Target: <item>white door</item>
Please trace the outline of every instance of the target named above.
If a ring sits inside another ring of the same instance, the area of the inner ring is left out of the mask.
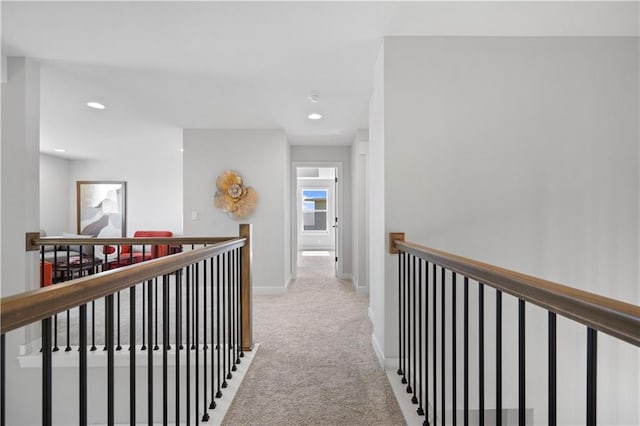
[[[335,260],[334,264],[335,272],[335,277],[338,278],[339,276],[339,265],[338,260],[340,255],[339,248],[339,238],[340,226],[338,214],[339,210],[338,206],[339,194],[339,178],[337,174],[337,168],[336,170],[336,175],[334,185],[333,197],[334,205],[333,203],[334,209],[333,210],[334,214],[333,221],[333,233]]]

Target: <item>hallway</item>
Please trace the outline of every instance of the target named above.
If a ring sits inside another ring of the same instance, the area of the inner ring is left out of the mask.
[[[367,295],[355,293],[350,283],[333,278],[333,256],[300,256],[298,264],[298,276],[284,295],[254,296],[254,336],[260,347],[223,423],[229,425],[310,425],[404,425],[404,420],[385,375],[377,361],[371,345],[371,325],[367,317]]]

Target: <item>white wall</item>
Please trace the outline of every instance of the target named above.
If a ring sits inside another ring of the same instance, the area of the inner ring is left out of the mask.
[[[377,79],[374,96],[384,92],[384,106],[372,111],[371,161],[373,174],[380,167],[379,150],[384,148],[384,213],[371,212],[372,239],[390,231],[406,231],[406,239],[632,303],[639,301],[638,272],[639,182],[638,38],[611,37],[455,38],[385,38],[383,85]],[[599,349],[599,422],[606,424],[639,424],[637,405],[640,396],[638,351],[602,336]],[[560,425],[584,423],[585,328],[559,321],[558,412]],[[546,363],[546,314],[530,306],[527,312],[527,404],[535,409],[535,424],[546,423]],[[386,356],[397,356],[395,298],[387,298],[384,349]],[[507,316],[505,350],[507,371],[513,371],[515,302],[508,298],[503,308]],[[386,283],[371,280],[372,294],[395,283],[397,257],[386,255]],[[505,408],[516,405],[514,373],[505,374]],[[382,253],[380,243],[371,245],[373,269]],[[379,176],[371,175],[372,197],[378,189]],[[493,312],[492,293],[487,296],[487,312]],[[486,394],[491,396],[493,384],[489,384]],[[491,377],[491,359],[487,373]]]
[[[368,170],[368,148],[369,134],[367,130],[359,130],[351,146],[352,175],[353,179],[353,207],[352,211],[353,229],[352,235],[353,247],[353,269],[354,283],[357,291],[366,291],[368,287],[368,182],[367,174]]]
[[[186,129],[184,133],[184,231],[187,236],[237,236],[239,223],[252,223],[254,232],[253,243],[253,287],[260,292],[280,292],[285,290],[290,274],[290,266],[287,260],[291,246],[286,242],[290,239],[289,206],[289,165],[288,154],[289,146],[283,131],[279,130],[196,130]],[[240,173],[246,185],[253,186],[258,194],[258,205],[253,215],[247,219],[236,220],[214,207],[213,201],[216,190],[216,177],[226,170],[234,170]],[[192,220],[192,212],[197,212],[197,220]]]
[[[71,201],[69,188],[70,184],[70,161],[66,159],[52,156],[40,153],[40,228],[45,230],[48,236],[58,236],[70,231],[68,227]]]
[[[40,84],[39,65],[30,59],[20,58],[7,58],[7,81],[2,83],[2,141],[0,145],[2,182],[1,195],[2,220],[1,225],[2,238],[0,295],[4,297],[38,287],[38,273],[37,252],[25,252],[25,232],[39,231],[39,172],[38,167],[40,119]],[[19,345],[31,340],[37,331],[37,327],[27,327],[6,334],[6,377],[7,389],[11,389],[11,384],[22,383],[28,386],[29,392],[10,392],[6,393],[7,424],[36,424],[40,422],[40,406],[41,385],[37,374],[23,374],[18,366],[17,359]]]
[[[87,180],[115,180],[127,182],[127,235],[131,237],[136,230],[168,230],[178,234],[182,234],[182,193],[183,189],[182,172],[182,154],[178,150],[173,157],[164,157],[151,155],[139,158],[123,154],[122,158],[115,160],[76,160],[70,161],[70,180],[68,188],[70,201],[68,222],[65,231],[75,233],[77,229],[76,190],[76,181]]]
[[[381,49],[374,68],[374,85],[369,107],[370,120],[369,127],[369,151],[368,174],[369,179],[368,204],[369,215],[368,226],[369,268],[369,315],[373,324],[372,343],[381,362],[384,357],[393,357],[397,355],[391,347],[391,342],[395,342],[398,336],[392,334],[395,328],[387,327],[387,322],[392,323],[386,319],[388,312],[392,312],[392,306],[387,307],[386,299],[390,305],[398,298],[394,292],[388,299],[385,293],[396,288],[392,285],[387,286],[385,282],[385,250],[386,246],[385,201],[385,100],[384,60],[385,50],[384,44]],[[388,338],[389,348],[384,347]]]
[[[342,210],[342,221],[340,235],[342,239],[342,263],[341,261],[342,269],[339,273],[343,278],[351,278],[353,269],[352,250],[352,182],[350,150],[350,146],[291,146],[291,163],[300,163],[319,164],[325,166],[326,163],[342,163],[342,176],[338,176],[339,180],[339,191],[342,191],[342,195],[337,195],[342,202],[342,206],[337,207]],[[296,210],[295,199],[294,198],[289,209],[294,215]],[[296,181],[289,183],[293,191],[296,187]],[[291,229],[295,236],[295,227]]]

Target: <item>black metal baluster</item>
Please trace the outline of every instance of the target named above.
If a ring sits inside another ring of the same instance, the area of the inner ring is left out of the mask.
[[[163,396],[163,425],[167,426],[168,422],[168,359],[169,337],[169,279],[168,275],[163,275],[162,280],[163,294],[162,292],[163,312],[162,326],[163,330],[162,351],[162,366],[163,382],[162,386]]]
[[[432,265],[433,279],[432,289],[433,305],[432,322],[433,320],[433,385],[432,389],[433,395],[433,420],[434,426],[437,425],[437,354],[437,266],[434,262]]]
[[[42,426],[52,426],[52,358],[51,335],[51,318],[42,319],[42,391]]]
[[[210,298],[210,302],[211,342],[211,401],[209,407],[211,409],[215,409],[217,405],[215,401],[215,371],[214,367],[215,347],[215,323],[214,294],[214,288],[218,285],[216,277],[214,273],[214,259],[213,257],[209,259],[210,263],[210,273],[212,285],[211,290]]]
[[[479,425],[484,426],[484,387],[484,285],[479,282],[479,324],[478,322],[479,330]]]
[[[232,277],[231,258],[231,254],[227,251],[227,272],[228,276],[227,283],[228,288],[227,289],[227,328],[228,344],[226,354],[227,354],[228,364],[229,369],[226,377],[229,381],[232,377],[231,368],[233,362],[231,358],[232,344],[232,337],[231,322],[232,316],[231,297]]]
[[[519,299],[518,304],[518,378],[519,392],[519,426],[526,426],[526,382],[525,371],[526,367],[525,350],[525,304],[524,300]]]
[[[95,301],[92,301],[92,345],[90,349],[92,351],[98,350],[97,349],[95,342],[95,310],[96,312],[95,305]]]
[[[199,263],[195,263],[195,278],[193,283],[194,287],[193,289],[194,293],[194,325],[195,363],[195,375],[194,379],[195,391],[195,398],[194,402],[195,412],[194,419],[197,426],[199,423],[198,409],[199,393],[199,354],[200,350],[199,331],[200,330],[199,323],[199,279],[200,275],[199,270]]]
[[[177,271],[177,279],[179,279],[179,290],[181,291],[176,290],[176,309],[180,311],[179,313],[178,320],[176,327],[180,330],[179,337],[176,337],[177,344],[178,350],[184,350],[185,346],[182,339],[183,334],[182,330],[183,316],[183,292],[182,294],[183,275],[187,274],[186,268]]]
[[[205,422],[209,420],[207,397],[207,348],[208,350],[207,341],[207,291],[206,291],[208,284],[207,264],[205,259],[203,262],[203,413],[202,421]]]
[[[216,398],[221,398],[222,394],[221,389],[221,385],[222,381],[221,376],[220,338],[221,313],[220,310],[221,309],[220,302],[221,288],[224,277],[221,273],[221,256],[217,254],[216,259],[216,273],[217,277],[216,296],[216,344],[215,348],[217,353],[217,387]]]
[[[452,306],[451,310],[452,324],[452,362],[451,366],[452,370],[452,425],[457,425],[457,349],[457,338],[456,315],[456,311],[457,299],[456,295],[457,277],[456,273],[452,271],[452,287],[451,294]]]
[[[154,317],[155,323],[155,333],[154,335],[155,339],[154,343],[153,350],[159,350],[158,339],[159,328],[158,323],[158,310],[159,312],[158,305],[158,282],[157,278],[158,277],[154,278],[155,298],[155,310],[154,308],[155,313]]]
[[[88,423],[87,398],[87,327],[87,305],[85,303],[79,307],[79,424],[82,426],[86,426]]]
[[[237,289],[238,279],[238,268],[236,254],[238,253],[234,250],[230,253],[232,254],[233,274],[233,304],[232,302],[233,310],[233,352],[232,357],[234,361],[232,372],[237,370],[236,364],[240,363],[239,362],[238,353],[238,344],[239,346],[238,337],[238,299],[237,297],[238,293]]]
[[[223,259],[222,258],[223,269],[222,296],[222,339],[221,350],[224,351],[222,357],[222,371],[223,381],[221,387],[226,388],[227,387],[226,376],[227,371],[226,366],[226,359],[227,359],[225,346],[226,348],[226,304],[225,289],[228,278],[227,276],[228,272],[227,265],[226,266],[227,253],[222,253]]]
[[[153,295],[153,289],[152,280],[148,280],[147,285],[147,300],[149,305],[147,323],[148,330],[147,334],[149,339],[149,349],[147,353],[147,366],[148,384],[147,388],[148,398],[148,416],[147,420],[149,425],[153,425],[153,352],[151,349],[153,330],[153,311],[152,307]]]
[[[502,425],[502,293],[500,290],[496,290],[496,425]]]
[[[146,329],[146,286],[147,286],[146,282],[143,282],[142,287],[142,343],[141,350],[143,351],[147,349],[145,337]]]
[[[464,277],[464,311],[463,326],[464,342],[463,340],[464,364],[463,378],[464,386],[464,426],[469,426],[469,356],[468,358],[469,350],[469,311],[468,284],[469,280],[468,277]]]
[[[66,310],[66,343],[65,352],[68,352],[72,350],[72,349],[70,345],[70,310]]]
[[[114,377],[115,372],[114,359],[114,297],[112,293],[111,295],[105,297],[105,311],[106,317],[105,338],[107,349],[107,423],[109,426],[113,426],[115,419],[114,414],[115,410],[114,399],[115,392]]]
[[[413,308],[412,306],[413,314],[413,340],[413,363],[412,367],[413,385],[413,392],[412,403],[418,404],[416,384],[416,341],[416,310],[417,312],[416,305],[416,257],[412,255],[412,276]]]
[[[549,426],[556,426],[557,422],[557,386],[556,382],[557,378],[556,367],[556,357],[557,353],[556,342],[556,314],[549,311],[548,314],[548,377],[548,422]]]
[[[192,265],[187,267],[186,274],[187,279],[186,284],[186,322],[185,326],[186,334],[185,346],[186,350],[186,408],[185,412],[186,414],[186,424],[190,426],[190,415],[191,411],[190,394],[191,387],[190,380],[191,373],[190,372],[190,359],[191,357],[189,347],[190,349],[191,333],[191,311],[190,307],[191,303],[190,293],[192,277]]]
[[[425,263],[425,336],[425,380],[424,384],[425,396],[425,402],[424,406],[425,412],[425,419],[423,423],[424,426],[429,425],[429,307],[430,303],[429,292],[429,285],[430,281],[429,276],[429,263],[427,260]],[[435,378],[435,366],[432,372]]]
[[[175,284],[175,363],[175,423],[176,425],[180,424],[180,351],[182,348],[181,342],[182,326],[181,289],[182,270],[177,270],[175,273],[176,286]]]
[[[130,425],[136,425],[136,320],[136,287],[134,286],[129,288],[130,303],[129,310],[129,340],[130,344],[129,349],[129,376],[130,388],[129,392],[130,398]]]
[[[235,249],[235,254],[234,256],[236,268],[235,278],[236,288],[236,364],[240,364],[241,362],[240,358],[242,342],[240,337],[241,321],[241,302],[240,291],[241,287],[240,272],[241,268],[240,257],[240,249]]]
[[[403,365],[403,290],[403,282],[404,260],[405,253],[400,250],[398,258],[398,311],[399,349],[399,366],[397,372],[397,374],[402,376],[404,374]]]
[[[0,373],[1,377],[0,386],[0,426],[6,426],[6,335],[2,334],[0,337]]]
[[[190,349],[195,351],[197,342],[196,337],[196,330],[197,322],[195,302],[195,289],[197,288],[195,285],[195,277],[194,272],[197,267],[197,263],[191,266],[191,273],[192,277],[191,284],[192,285],[191,292],[192,314],[191,321],[192,331],[191,333],[192,337],[192,341]],[[192,244],[192,250],[194,248]]]
[[[445,268],[441,267],[441,306],[442,304],[441,313],[441,397],[442,425],[445,426],[446,402],[446,332],[446,298],[445,283],[446,279]]]
[[[117,295],[117,343],[116,350],[119,350],[118,351],[122,349],[121,344],[121,321],[120,317],[121,313],[120,304],[120,293],[118,290]]]
[[[587,397],[586,406],[587,410],[586,417],[586,426],[595,426],[597,423],[597,330],[588,327],[587,332]]]
[[[418,280],[417,285],[418,293],[417,297],[418,301],[418,357],[419,361],[418,366],[418,376],[420,380],[418,390],[418,399],[419,405],[416,413],[421,416],[424,415],[423,402],[423,392],[424,382],[423,378],[424,368],[424,360],[422,354],[422,348],[423,342],[422,338],[423,330],[423,322],[422,307],[423,303],[422,292],[423,279],[422,268],[422,259],[418,259],[418,274],[417,272]]]
[[[53,327],[54,331],[53,332],[53,342],[54,340],[53,346],[54,346],[52,351],[55,352],[59,351],[58,342],[58,316],[57,312],[54,316]],[[67,246],[66,253],[66,277],[65,281],[68,281],[71,273],[70,268],[70,248],[71,247]],[[67,329],[69,328],[67,323]]]
[[[65,352],[71,351],[72,349],[70,345],[70,310],[66,310],[66,343]]]
[[[411,346],[412,348],[411,333],[411,262],[412,256],[406,256],[406,274],[405,281],[406,307],[405,312],[406,324],[405,363],[405,367],[407,380],[406,393],[412,393],[411,383],[412,371],[411,365],[412,359]]]
[[[239,288],[239,319],[240,317],[239,324],[240,324],[239,329],[239,336],[240,358],[244,357],[243,346],[242,348],[243,336],[243,329],[242,325],[243,311],[243,305],[242,298],[243,294],[242,279],[242,250],[238,247],[238,266],[239,274],[238,272],[239,282],[238,284]]]

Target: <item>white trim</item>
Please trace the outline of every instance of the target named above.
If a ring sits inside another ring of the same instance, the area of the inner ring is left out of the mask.
[[[342,161],[291,161],[290,165],[291,169],[291,178],[290,187],[293,194],[297,194],[297,167],[336,167],[336,177],[344,183],[344,165]],[[291,271],[294,276],[297,272],[297,262],[298,248],[297,233],[298,229],[297,208],[297,198],[292,196],[290,204],[291,223]],[[345,240],[344,229],[337,232],[335,243],[338,249],[338,276],[341,276],[344,269],[344,238]],[[338,203],[337,216],[344,222],[344,190],[340,190],[336,197],[336,202]]]
[[[369,319],[372,324],[374,323],[373,316],[373,311],[370,305],[367,310],[368,316]]]
[[[344,280],[348,280],[352,282],[353,284],[354,278],[353,280],[353,275],[350,273],[341,273],[339,277],[339,279]]]
[[[395,370],[386,369],[385,372],[395,397],[408,426],[422,426],[425,419],[425,416],[419,416],[416,411],[416,405],[412,404],[411,401],[410,394],[407,394],[405,386],[401,382],[400,376],[398,376]],[[429,421],[432,425],[432,414],[434,409],[429,409]],[[428,405],[431,408],[431,404]]]
[[[377,358],[380,365],[384,370],[385,367],[385,363],[384,354],[377,340],[376,336],[372,332],[372,345]]]

